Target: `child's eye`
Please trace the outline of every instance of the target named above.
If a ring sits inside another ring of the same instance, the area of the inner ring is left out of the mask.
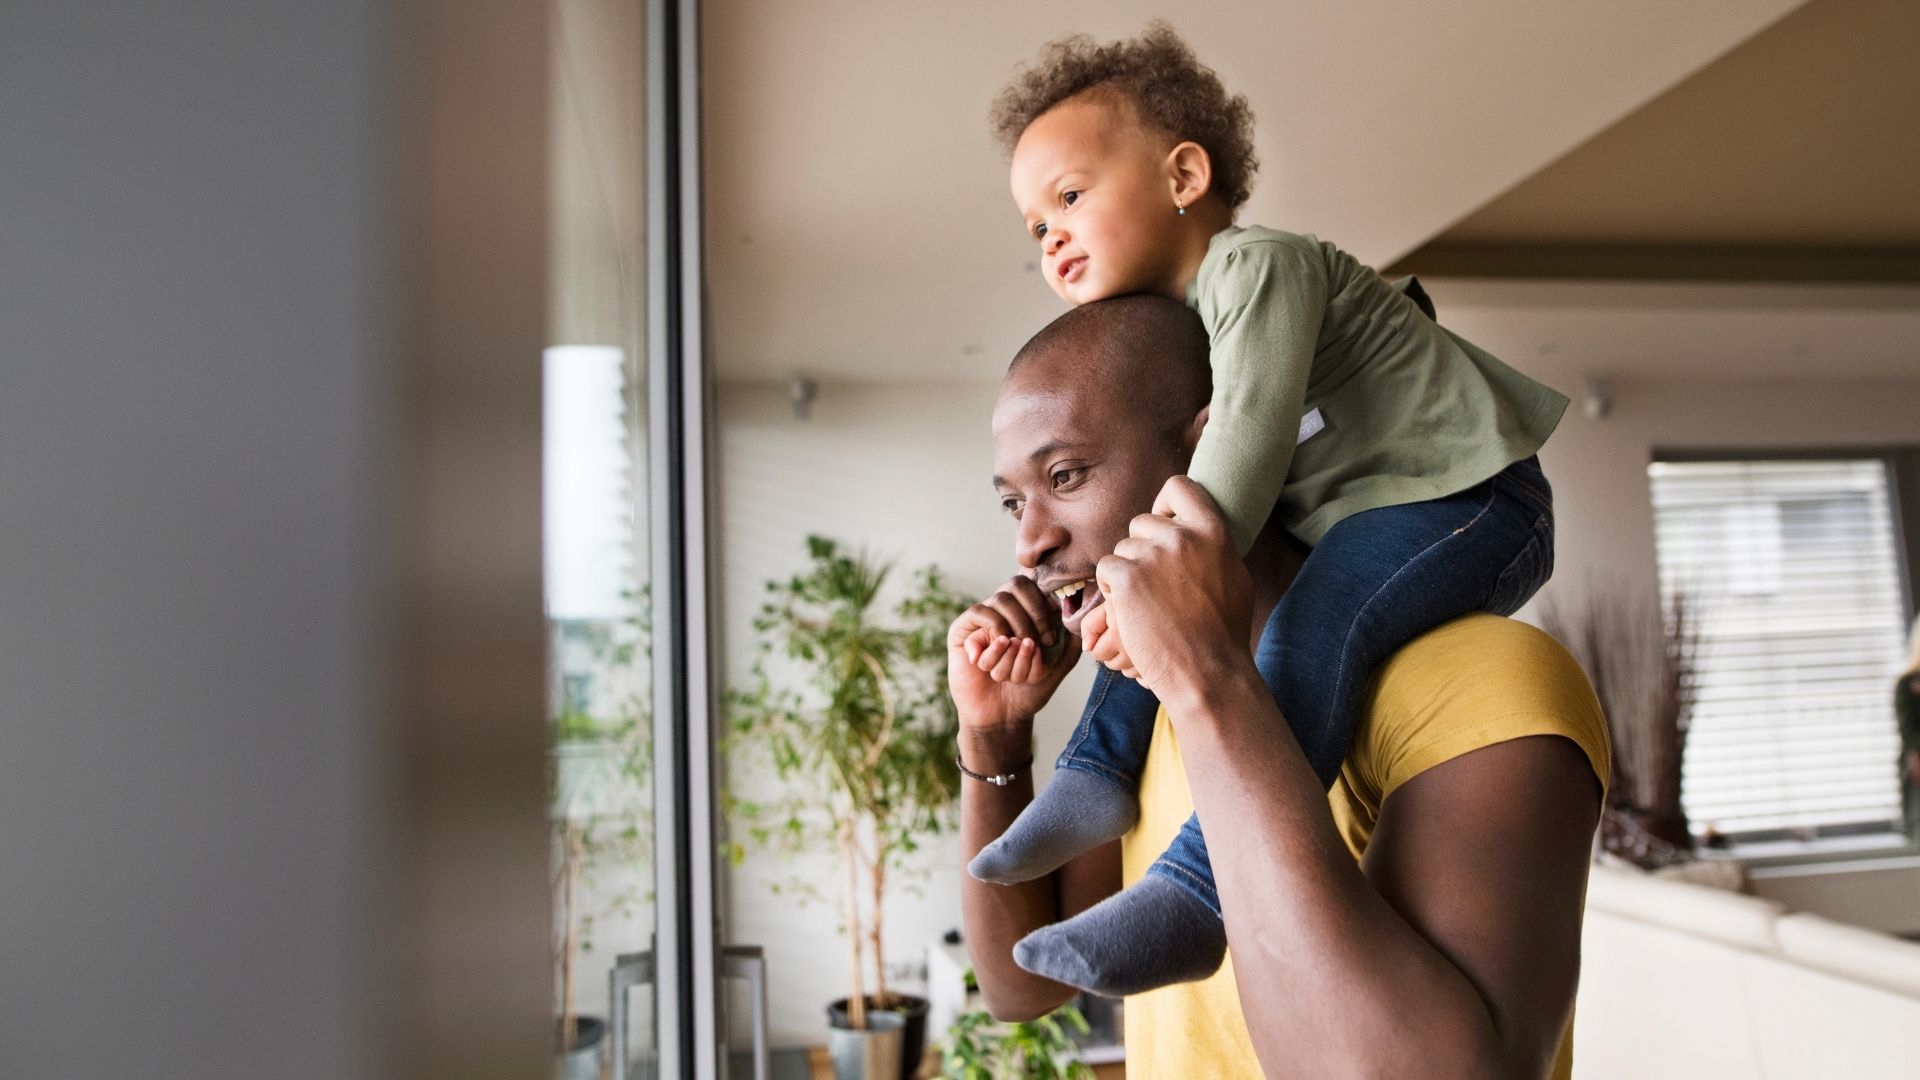
[[[1035,240],[1044,239],[1047,232],[1047,227],[1046,223],[1042,222],[1036,224],[1032,229]]]
[[[1063,203],[1067,206],[1071,206],[1075,204],[1080,193],[1076,191],[1068,191],[1063,194],[1062,199]]]

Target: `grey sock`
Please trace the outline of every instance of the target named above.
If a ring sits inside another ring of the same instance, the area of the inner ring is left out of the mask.
[[[1076,856],[1127,833],[1139,818],[1136,793],[1115,782],[1081,769],[1057,768],[1048,784],[997,840],[984,847],[968,865],[969,874],[982,881],[1010,884],[1031,880],[1052,872]]]
[[[1103,996],[1118,997],[1211,976],[1223,962],[1227,944],[1223,921],[1199,897],[1160,875],[1148,874],[1135,884],[1070,919],[1037,930],[1016,943],[1012,955],[1024,970]]]

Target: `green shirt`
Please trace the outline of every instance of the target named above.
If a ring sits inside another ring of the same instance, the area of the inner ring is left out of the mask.
[[[1344,251],[1313,238],[1256,227],[1230,227],[1215,235],[1187,298],[1210,333],[1213,389],[1208,420],[1188,471],[1221,505],[1236,549],[1244,554],[1272,513],[1299,539],[1315,545],[1336,522],[1364,510],[1437,498],[1464,490],[1535,453],[1558,423],[1568,400],[1424,317],[1413,301]]]

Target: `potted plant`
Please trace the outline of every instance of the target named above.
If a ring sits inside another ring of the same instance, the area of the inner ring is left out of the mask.
[[[941,1077],[945,1080],[1092,1080],[1093,1070],[1081,1059],[1079,1047],[1066,1026],[1084,1036],[1090,1031],[1087,1021],[1071,1002],[1036,1020],[1007,1024],[996,1021],[983,1007],[959,1015],[942,1041]],[[970,994],[978,989],[972,970],[966,972],[966,987]]]
[[[599,918],[630,912],[651,893],[632,872],[646,866],[651,856],[650,802],[651,738],[650,709],[634,658],[646,656],[648,635],[645,610],[625,619],[557,620],[553,623],[553,666],[557,700],[550,728],[550,823],[553,843],[554,955],[557,1005],[557,1075],[565,1080],[598,1080],[608,1026],[605,1018],[580,1015],[574,999],[575,972],[582,954],[591,951],[593,931]]]
[[[767,586],[768,597],[754,623],[758,649],[748,686],[728,694],[733,760],[748,752],[766,755],[785,789],[768,802],[727,799],[731,815],[752,841],[787,853],[829,847],[840,862],[838,906],[848,941],[849,995],[829,1008],[843,1055],[865,1054],[866,1032],[895,1026],[874,1013],[899,1013],[905,1020],[900,1061],[903,1076],[916,1072],[924,1047],[926,1001],[892,989],[884,953],[885,902],[890,888],[925,872],[914,858],[924,840],[950,828],[958,794],[958,775],[950,760],[958,721],[945,687],[945,631],[968,601],[947,589],[937,568],[923,568],[886,619],[879,601],[891,567],[817,536],[807,538],[807,570]],[[828,899],[825,892],[804,879],[779,887],[804,899]],[[734,841],[736,861],[744,848]]]

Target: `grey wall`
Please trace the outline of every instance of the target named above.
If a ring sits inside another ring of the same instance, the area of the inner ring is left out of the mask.
[[[381,765],[374,711],[384,681],[376,545],[385,344],[388,46],[395,34],[377,3],[167,4],[9,0],[0,9],[0,1077],[360,1077],[372,1071],[373,910]]]

